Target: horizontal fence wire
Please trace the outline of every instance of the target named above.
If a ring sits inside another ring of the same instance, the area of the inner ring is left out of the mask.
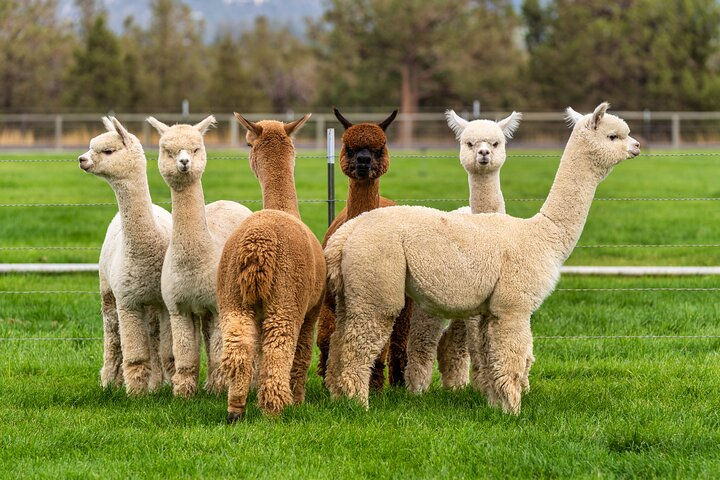
[[[629,248],[719,248],[720,244],[596,244],[594,245],[576,245],[575,248],[598,249]],[[60,251],[64,250],[89,251],[97,251],[101,250],[101,246],[0,246],[0,251],[26,251],[39,250]]]
[[[643,335],[541,335],[532,337],[535,340],[681,340],[720,339],[720,335],[664,335],[647,334]],[[0,341],[11,342],[51,342],[55,341],[60,342],[72,341],[76,342],[83,341],[102,341],[103,337],[0,337]]]
[[[720,201],[720,197],[597,197],[593,201],[699,201]],[[0,207],[18,207],[22,208],[29,207],[116,207],[118,203],[112,202],[95,202],[93,203],[1,203]],[[401,198],[399,199],[392,199],[396,202],[417,203],[440,203],[444,202],[453,203],[468,203],[468,198]],[[541,202],[547,199],[539,198],[513,198],[505,199],[506,202]],[[328,199],[299,199],[298,203],[327,203]],[[262,203],[262,199],[240,199],[235,201],[241,203]],[[171,205],[170,201],[159,201],[154,203],[160,205]],[[346,203],[347,199],[335,199],[334,202],[339,203]]]
[[[720,291],[720,287],[630,287],[626,288],[559,288],[554,290],[554,292],[667,292],[671,291],[680,292],[703,292]],[[0,295],[58,295],[69,294],[92,295],[99,295],[100,291],[66,290],[38,290],[16,291],[5,290],[7,291],[0,291]]]
[[[13,158],[0,159],[0,163],[78,163],[77,158],[69,157],[61,157],[63,158],[43,159],[11,159]],[[663,157],[720,157],[720,152],[694,152],[692,153],[667,153],[641,154],[639,158],[648,157],[652,158]],[[458,154],[452,153],[446,154],[390,154],[391,159],[397,158],[408,159],[441,159],[456,158]],[[553,158],[560,159],[561,154],[556,153],[554,154],[508,154],[506,159],[521,158]],[[207,160],[247,160],[249,155],[224,155],[216,156],[210,155]],[[308,159],[328,159],[328,155],[299,155],[294,158],[301,160]],[[158,156],[149,156],[145,158],[149,161],[157,161]]]

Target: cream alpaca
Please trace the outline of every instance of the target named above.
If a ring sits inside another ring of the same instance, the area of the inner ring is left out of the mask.
[[[79,157],[80,168],[106,180],[115,192],[119,211],[108,227],[99,260],[99,271],[104,333],[104,360],[100,374],[102,387],[126,385],[127,394],[142,394],[157,388],[173,374],[172,342],[167,312],[161,296],[161,270],[171,231],[171,216],[167,211],[151,203],[146,170],[146,159],[140,141],[125,129],[116,118],[103,117],[103,122],[108,132],[91,139],[89,151]]]
[[[225,386],[219,367],[222,345],[216,298],[216,281],[218,264],[223,247],[228,237],[252,211],[236,202],[220,201],[205,205],[201,178],[207,163],[203,135],[215,122],[214,116],[209,116],[195,126],[181,124],[170,127],[152,117],[147,120],[161,134],[158,167],[171,191],[173,228],[162,271],[162,294],[169,311],[175,361],[175,373],[173,377],[173,394],[186,397],[197,392],[200,363],[200,341],[204,337],[208,363],[208,370],[204,389],[215,394],[221,392]]]
[[[608,104],[603,102],[592,114],[583,116],[568,108],[568,117],[575,124],[547,199],[539,213],[526,220],[502,214],[457,215],[423,207],[389,207],[369,212],[345,224],[331,238],[326,249],[329,286],[337,295],[337,329],[331,340],[327,385],[333,397],[343,395],[355,397],[367,407],[370,366],[390,334],[392,320],[404,304],[405,292],[430,314],[451,318],[462,318],[482,314],[488,317],[486,358],[492,391],[486,393],[491,404],[500,404],[504,411],[518,414],[532,359],[531,315],[552,291],[559,278],[560,267],[571,253],[581,233],[597,186],[619,162],[640,154],[639,143],[630,136],[627,124],[616,116],[605,114]]]
[[[427,390],[431,380],[433,363],[436,349],[443,385],[447,388],[462,388],[468,383],[469,357],[468,347],[475,347],[482,342],[487,324],[480,316],[465,320],[451,319],[448,328],[442,331],[443,319],[429,315],[418,308],[413,311],[408,344],[408,362],[406,380],[409,391],[418,392]],[[500,170],[506,159],[505,145],[519,125],[522,114],[514,112],[508,117],[497,122],[486,120],[467,121],[458,116],[452,109],[446,112],[448,124],[455,133],[460,143],[460,161],[468,175],[470,195],[470,206],[461,208],[451,213],[505,213],[504,199],[500,187]],[[481,356],[473,354],[474,383],[479,389],[482,378],[486,378]],[[466,339],[467,334],[474,340],[470,344]]]

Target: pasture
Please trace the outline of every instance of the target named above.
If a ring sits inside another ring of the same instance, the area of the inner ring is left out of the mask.
[[[147,398],[128,399],[122,390],[101,391],[97,375],[102,361],[102,329],[96,274],[0,275],[0,477],[131,477],[228,476],[280,478],[410,477],[716,477],[720,475],[720,310],[718,277],[591,278],[567,276],[533,318],[536,360],[520,417],[510,417],[486,406],[483,397],[471,390],[444,392],[436,377],[428,394],[416,397],[399,388],[371,394],[369,413],[348,402],[331,402],[312,365],[305,405],[290,408],[276,419],[262,416],[251,398],[246,420],[229,428],[225,423],[226,398],[204,395],[188,401],[173,398],[169,387]],[[579,247],[568,260],[567,265],[720,265],[720,203],[700,198],[720,198],[720,155],[681,156],[649,151],[620,165],[599,187]],[[116,211],[114,194],[106,183],[79,170],[73,154],[1,154],[0,159],[71,161],[0,163],[0,262],[96,262],[105,228]],[[458,163],[456,151],[391,152],[392,166],[381,182],[381,193],[390,198],[449,210],[467,203],[467,176]],[[560,153],[515,151],[510,143],[501,181],[509,214],[526,217],[538,211],[551,185]],[[260,190],[243,152],[211,152],[203,181],[206,199],[260,200]],[[300,152],[296,165],[297,189],[300,203],[302,217],[321,239],[326,225],[326,165],[321,153]],[[153,201],[169,203],[169,192],[151,159],[147,164]],[[346,196],[346,180],[336,166],[336,198]],[[9,294],[39,290],[83,293]],[[50,204],[63,206],[11,206],[7,204]],[[92,249],[45,249],[41,247],[88,247]],[[23,340],[55,337],[77,340]],[[247,203],[253,211],[261,204]]]

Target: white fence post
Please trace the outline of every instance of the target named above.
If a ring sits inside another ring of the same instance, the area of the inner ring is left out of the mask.
[[[335,133],[333,128],[327,128],[327,157],[328,179],[328,226],[331,225],[335,217],[335,201],[334,178],[335,150]]]

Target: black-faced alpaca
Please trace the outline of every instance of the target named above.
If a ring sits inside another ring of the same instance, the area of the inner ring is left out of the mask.
[[[370,123],[352,124],[335,108],[334,113],[345,129],[342,139],[342,148],[340,154],[340,167],[349,180],[348,196],[346,206],[338,215],[329,227],[323,240],[323,248],[335,231],[347,221],[373,209],[395,205],[396,203],[379,195],[380,177],[387,172],[390,162],[385,131],[395,118],[397,110],[393,111],[387,118],[378,124]],[[380,389],[384,386],[384,367],[389,361],[389,381],[391,385],[404,385],[404,372],[407,361],[407,342],[412,303],[407,297],[406,304],[396,320],[390,340],[376,360],[371,377],[371,388]],[[335,331],[335,300],[333,295],[327,295],[320,314],[317,338],[317,344],[320,350],[318,373],[323,379],[325,375],[331,334]]]

